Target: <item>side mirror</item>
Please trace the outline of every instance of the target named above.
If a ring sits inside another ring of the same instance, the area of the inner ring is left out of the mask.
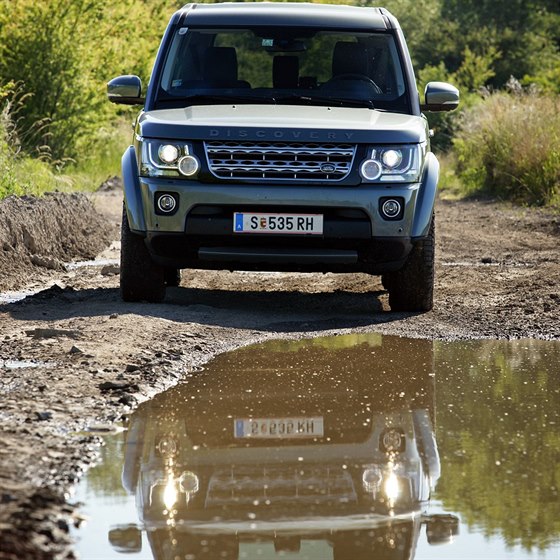
[[[459,104],[459,90],[450,84],[443,82],[429,82],[426,86],[424,94],[425,102],[421,107],[421,111],[429,111],[433,112],[450,111],[456,109]]]
[[[124,75],[112,79],[107,85],[107,95],[110,102],[118,104],[133,105],[139,105],[144,103],[145,98],[141,97],[142,84],[140,78],[134,75]]]
[[[141,531],[133,524],[128,525],[118,525],[111,528],[108,535],[110,544],[115,551],[121,553],[139,553],[142,549],[142,538]]]
[[[435,514],[428,517],[426,525],[426,530],[428,543],[431,545],[438,545],[451,543],[459,533],[459,518],[451,514]]]

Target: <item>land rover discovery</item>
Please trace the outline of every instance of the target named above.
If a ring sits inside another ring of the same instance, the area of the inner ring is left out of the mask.
[[[164,34],[144,98],[140,78],[129,75],[116,78],[108,83],[108,99],[114,103],[144,105],[135,122],[133,144],[125,151],[122,162],[124,186],[120,283],[123,300],[162,302],[168,285],[177,285],[181,268],[319,272],[362,272],[382,276],[392,310],[425,311],[432,308],[434,276],[434,208],[439,170],[438,160],[430,150],[429,128],[423,111],[446,111],[458,107],[459,93],[453,86],[438,81],[427,84],[421,104],[407,46],[399,23],[386,9],[298,3],[244,3],[188,4],[173,15]]]

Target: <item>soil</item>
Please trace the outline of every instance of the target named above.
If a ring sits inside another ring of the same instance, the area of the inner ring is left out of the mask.
[[[91,196],[54,194],[41,198],[8,199],[0,203],[0,425],[0,559],[29,559],[74,558],[68,526],[81,523],[79,506],[73,503],[71,491],[85,469],[97,459],[101,433],[130,413],[138,403],[176,383],[185,373],[195,370],[218,353],[274,337],[300,337],[370,331],[431,339],[516,338],[560,339],[560,216],[543,211],[516,207],[492,201],[437,201],[437,258],[435,304],[433,312],[418,314],[389,312],[388,297],[377,278],[363,275],[245,273],[184,271],[180,287],[169,289],[164,304],[126,304],[120,300],[118,290],[118,241],[122,196],[115,181]]]

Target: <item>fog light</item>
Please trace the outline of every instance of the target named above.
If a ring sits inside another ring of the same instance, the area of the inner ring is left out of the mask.
[[[200,167],[199,162],[197,158],[191,155],[186,155],[179,160],[178,165],[179,172],[183,175],[187,177],[191,177],[197,173]]]
[[[164,194],[158,197],[157,203],[157,207],[161,212],[166,213],[170,213],[174,211],[176,207],[177,203],[176,198],[169,194]]]
[[[366,180],[373,181],[377,179],[381,176],[382,170],[381,165],[376,161],[371,159],[363,162],[361,168],[361,174]]]
[[[401,212],[402,208],[401,204],[398,200],[390,199],[385,201],[382,205],[382,212],[384,216],[390,219],[396,218]]]

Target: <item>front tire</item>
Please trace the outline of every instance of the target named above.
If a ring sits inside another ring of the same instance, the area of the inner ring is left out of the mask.
[[[164,299],[166,287],[164,273],[164,268],[154,263],[151,258],[143,238],[130,230],[126,209],[123,207],[123,212],[121,232],[120,291],[122,299],[127,302],[145,301],[159,303]]]
[[[435,270],[435,220],[433,215],[428,236],[415,244],[405,264],[400,270],[383,275],[382,280],[384,287],[389,291],[389,304],[392,311],[422,312],[431,310],[433,306],[434,274]]]
[[[167,287],[179,287],[181,280],[181,270],[173,267],[164,267],[164,277],[165,283]]]

